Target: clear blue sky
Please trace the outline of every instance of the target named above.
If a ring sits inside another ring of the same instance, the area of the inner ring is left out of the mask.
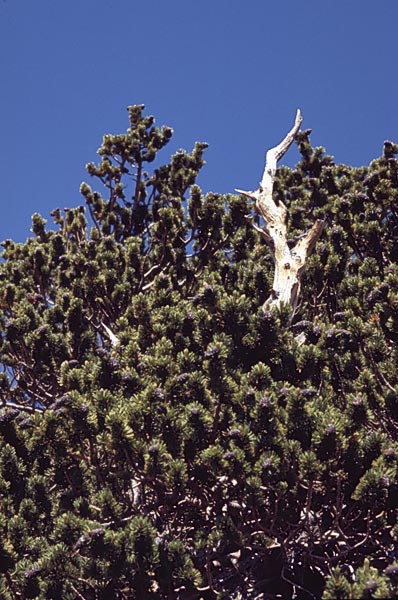
[[[398,0],[339,0],[199,0],[0,0],[0,58],[1,80],[0,113],[0,162],[1,200],[0,239],[12,238],[22,242],[30,233],[30,215],[37,210],[47,218],[52,208],[80,205],[79,182],[89,179],[83,166],[94,159],[104,133],[123,133],[128,126],[126,106],[144,102],[148,113],[156,115],[157,123],[173,126],[175,134],[170,146],[162,151],[164,160],[179,147],[189,150],[197,139],[210,144],[199,183],[205,191],[231,192],[236,187],[255,188],[262,174],[264,150],[278,142],[292,124],[297,106],[303,110],[304,128],[313,128],[312,143],[323,146],[337,161],[359,166],[380,155],[384,139],[398,139],[398,40],[397,36]],[[287,164],[293,164],[297,157],[294,150],[287,156]]]

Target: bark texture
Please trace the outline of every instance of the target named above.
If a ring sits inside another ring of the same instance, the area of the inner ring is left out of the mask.
[[[291,306],[294,314],[298,303],[302,275],[306,267],[307,260],[322,232],[324,225],[324,221],[316,220],[311,229],[298,239],[294,245],[288,244],[287,227],[287,220],[288,212],[284,203],[273,199],[273,189],[278,161],[283,157],[293,142],[298,133],[302,120],[301,111],[297,110],[295,122],[292,128],[278,146],[267,150],[264,171],[259,188],[255,191],[245,191],[237,189],[236,191],[254,200],[255,209],[263,219],[265,224],[263,228],[256,227],[269,247],[275,264],[275,270],[273,288],[270,296],[263,305],[263,310],[269,310],[280,306],[284,303]]]

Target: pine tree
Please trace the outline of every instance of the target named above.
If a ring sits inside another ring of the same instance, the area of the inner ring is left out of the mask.
[[[80,185],[84,205],[62,211],[55,208],[53,230],[38,213],[32,217],[32,237],[23,244],[5,240],[0,268],[0,346],[2,371],[0,375],[0,598],[88,600],[267,598],[392,598],[398,595],[398,423],[398,308],[398,145],[385,141],[383,155],[362,169],[336,164],[323,148],[312,148],[309,130],[292,132],[302,157],[294,169],[281,166],[274,172],[270,200],[286,208],[286,248],[297,249],[316,223],[320,223],[300,276],[300,289],[291,302],[275,302],[275,256],[267,210],[257,196],[264,190],[242,194],[203,194],[195,180],[204,162],[205,144],[197,143],[191,153],[180,151],[161,167],[158,155],[174,133],[167,127],[157,128],[140,106],[131,106],[127,133],[103,137],[98,163],[86,165],[93,182]]]

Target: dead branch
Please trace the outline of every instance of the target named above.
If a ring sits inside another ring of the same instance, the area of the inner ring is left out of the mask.
[[[284,203],[273,199],[273,190],[276,174],[277,164],[290,147],[297,135],[302,121],[301,111],[298,109],[293,127],[279,144],[267,151],[264,171],[259,188],[255,191],[245,191],[237,189],[236,191],[253,200],[255,209],[263,219],[265,224],[263,228],[256,227],[269,247],[275,264],[275,270],[273,286],[270,296],[263,305],[263,310],[267,311],[286,303],[292,307],[292,317],[297,307],[301,282],[301,277],[306,267],[307,261],[321,234],[324,226],[324,220],[316,220],[311,229],[297,240],[295,244],[289,247],[287,233],[287,220],[288,212]]]

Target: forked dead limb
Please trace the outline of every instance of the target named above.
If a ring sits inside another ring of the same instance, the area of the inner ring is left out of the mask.
[[[298,108],[294,125],[279,145],[267,151],[264,172],[259,188],[255,191],[244,191],[236,188],[236,191],[254,200],[254,207],[266,224],[263,228],[256,227],[269,247],[275,264],[275,270],[273,288],[270,296],[263,305],[264,311],[286,304],[292,307],[292,316],[296,310],[299,296],[302,275],[306,267],[307,260],[322,232],[324,225],[324,220],[316,220],[310,230],[298,239],[294,245],[289,248],[287,234],[287,218],[288,212],[284,202],[273,200],[273,190],[276,174],[277,163],[285,154],[298,134],[302,120],[301,112]]]

